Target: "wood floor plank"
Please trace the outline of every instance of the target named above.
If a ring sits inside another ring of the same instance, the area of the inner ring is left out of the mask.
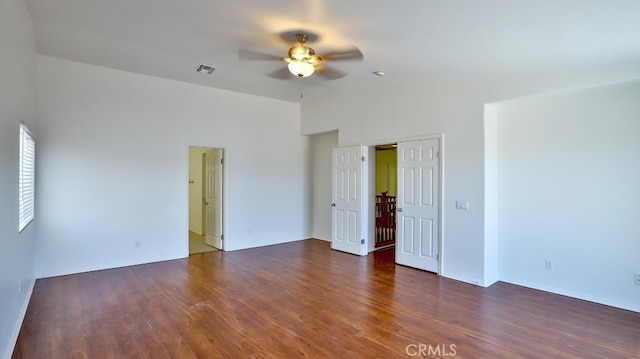
[[[640,313],[632,312],[503,283],[483,288],[439,277],[433,274],[393,264],[393,250],[383,251],[364,258],[331,250],[325,241],[309,240],[240,251],[196,254],[186,259],[38,280],[12,358],[409,358],[413,357],[506,358],[640,358]]]

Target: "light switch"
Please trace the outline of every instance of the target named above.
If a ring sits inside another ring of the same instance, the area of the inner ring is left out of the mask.
[[[456,201],[456,209],[461,210],[468,210],[469,208],[469,201]]]

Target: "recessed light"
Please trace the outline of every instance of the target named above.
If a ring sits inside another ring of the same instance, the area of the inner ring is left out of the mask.
[[[215,68],[211,66],[201,64],[197,69],[196,71],[199,72],[203,73],[210,74],[215,70]]]
[[[377,75],[375,76],[379,76],[381,77],[385,75],[386,74],[382,71],[374,71],[373,74]]]

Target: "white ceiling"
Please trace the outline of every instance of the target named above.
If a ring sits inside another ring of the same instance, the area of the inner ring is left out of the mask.
[[[416,82],[438,77],[481,77],[547,74],[633,64],[640,62],[640,1],[636,0],[379,0],[246,0],[242,1],[180,0],[25,0],[33,19],[39,53],[71,60],[235,91],[291,101],[299,101],[301,92],[308,96],[335,86],[378,86],[390,83]],[[238,60],[238,50],[242,48],[285,57],[289,46],[276,34],[295,29],[305,29],[322,37],[312,45],[318,53],[356,45],[365,56],[361,62],[336,62],[329,65],[349,75],[341,79],[326,81],[315,76],[278,81],[265,75],[287,64],[276,62],[247,62]],[[211,76],[195,72],[200,63],[217,68]],[[372,75],[375,70],[383,70],[387,75],[382,78]]]

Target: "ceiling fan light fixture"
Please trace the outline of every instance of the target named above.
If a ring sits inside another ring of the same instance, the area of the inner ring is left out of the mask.
[[[314,73],[315,67],[311,64],[307,62],[303,61],[291,61],[288,65],[289,71],[294,75],[300,77],[307,77]]]
[[[264,60],[284,62],[288,64],[287,70],[281,69],[268,75],[270,77],[284,80],[290,77],[287,71],[298,77],[308,77],[318,72],[320,76],[326,80],[332,80],[344,77],[346,74],[339,71],[322,65],[327,61],[362,60],[362,54],[357,48],[353,47],[317,55],[315,51],[312,47],[307,46],[307,41],[314,41],[318,39],[318,36],[314,34],[308,35],[304,33],[287,32],[280,35],[282,38],[288,40],[294,33],[298,42],[291,47],[290,46],[287,57],[281,57],[273,55],[241,49],[237,52],[240,60],[254,60],[259,61]]]

